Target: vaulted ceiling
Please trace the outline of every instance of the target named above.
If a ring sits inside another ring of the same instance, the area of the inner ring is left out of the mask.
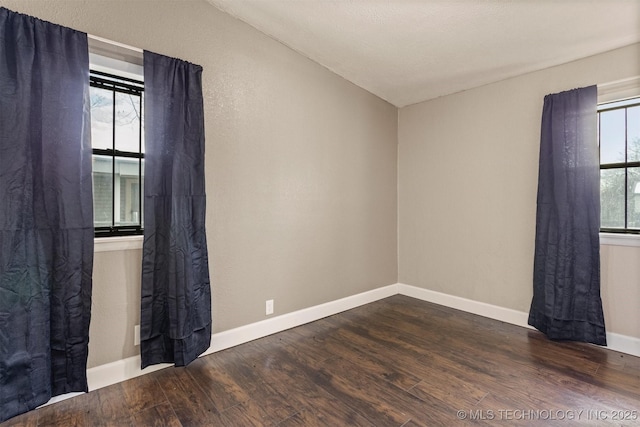
[[[640,42],[640,0],[226,0],[207,0],[214,6],[245,22],[359,86],[399,107],[453,93]]]

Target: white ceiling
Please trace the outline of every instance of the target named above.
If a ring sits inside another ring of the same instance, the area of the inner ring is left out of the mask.
[[[279,0],[208,0],[211,4],[245,22],[361,87],[399,107],[445,95],[589,56],[640,41],[640,0]]]

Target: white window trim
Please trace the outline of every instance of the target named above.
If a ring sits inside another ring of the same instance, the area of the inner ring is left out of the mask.
[[[138,48],[120,43],[100,37],[92,35],[88,35],[89,52],[91,68],[100,71],[118,75],[138,80],[143,80],[143,50]],[[104,252],[142,249],[143,235],[134,235],[132,236],[114,236],[94,238],[94,252]]]
[[[89,53],[91,68],[95,70],[117,75],[138,80],[144,80],[143,69],[143,50],[99,37],[88,35],[89,49]]]
[[[596,85],[598,90],[598,104],[611,102],[615,101],[619,101],[640,96],[640,76],[633,77],[611,82]]]
[[[135,235],[133,236],[122,236],[102,237],[94,238],[94,252],[107,252],[114,251],[135,250],[142,249],[143,245],[143,235]]]
[[[623,100],[640,96],[640,76],[637,76],[607,83],[598,84],[598,104]],[[634,234],[600,233],[600,245],[617,246],[640,247],[640,235]]]
[[[613,246],[621,246],[636,247],[640,247],[640,235],[636,234],[610,233],[600,233],[600,245]]]

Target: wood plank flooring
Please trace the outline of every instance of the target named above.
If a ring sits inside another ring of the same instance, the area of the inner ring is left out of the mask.
[[[201,358],[185,368],[169,368],[51,405],[11,419],[1,426],[387,426],[530,425],[640,425],[640,358],[585,344],[551,342],[537,332],[398,295],[299,327]]]

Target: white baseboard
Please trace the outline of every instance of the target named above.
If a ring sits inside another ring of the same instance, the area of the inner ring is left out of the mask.
[[[160,364],[149,366],[143,371],[141,368],[141,356],[135,356],[94,367],[87,370],[87,378],[89,391],[95,390],[140,376],[146,374],[168,367],[173,366],[172,364]],[[84,393],[82,392],[73,392],[53,397],[46,403],[41,406],[45,406],[71,398]]]
[[[298,326],[369,303],[394,295],[398,294],[398,286],[393,284],[337,300],[274,317],[212,335],[212,345],[201,355],[206,355]],[[141,356],[136,356],[91,368],[87,371],[89,390],[94,390],[164,368],[173,365],[169,364],[154,365],[141,370]]]
[[[456,309],[519,326],[527,328],[532,328],[528,324],[528,313],[493,305],[426,289],[399,283],[398,285],[398,293],[404,295]],[[607,332],[607,348],[616,351],[640,357],[640,338],[633,337],[610,332]]]
[[[212,345],[203,355],[209,354],[282,331],[298,326],[369,303],[394,295],[398,294],[398,285],[394,284],[322,304],[260,321],[212,335]]]
[[[452,308],[489,318],[524,327],[530,328],[527,323],[528,319],[528,313],[489,304],[422,288],[417,287],[404,284],[398,284],[399,294],[430,302]]]
[[[620,352],[640,357],[640,339],[635,337],[628,336],[615,333],[608,332],[606,333],[607,341],[607,348]]]
[[[140,355],[139,355],[91,368],[87,370],[87,378],[89,391],[95,390],[104,387],[133,378],[162,369],[174,365],[170,364],[162,364],[152,365],[142,370],[141,367],[141,359]]]
[[[219,351],[298,326],[394,295],[400,294],[519,326],[530,328],[527,323],[528,313],[489,304],[401,283],[397,283],[297,311],[218,333],[212,334],[212,346],[203,355],[210,354]],[[170,366],[171,364],[154,365],[141,370],[141,362],[140,355],[88,369],[87,373],[89,390],[95,390]],[[607,333],[608,348],[617,351],[640,357],[640,339],[615,333]],[[79,393],[71,393],[55,397],[46,404],[54,403],[76,395]]]

